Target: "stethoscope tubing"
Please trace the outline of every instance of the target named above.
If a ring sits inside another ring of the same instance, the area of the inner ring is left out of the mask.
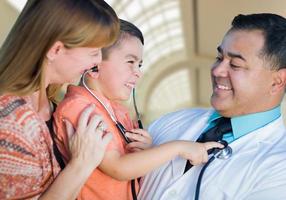
[[[137,107],[136,98],[136,93],[135,88],[133,88],[132,93],[133,93],[132,95],[133,99],[133,103],[135,111],[135,112],[137,119],[138,125],[140,129],[143,129],[143,125],[140,114]]]
[[[199,200],[200,190],[202,180],[204,173],[206,169],[213,160],[215,160],[215,157],[214,154],[202,168],[198,177],[197,183],[196,185],[195,196],[195,200]]]
[[[85,81],[85,77],[87,73],[90,70],[88,70],[84,72],[82,76],[82,83],[85,89],[100,103],[104,108],[109,115],[112,120],[116,125],[117,121],[115,117],[109,110],[105,104],[92,92],[86,84]]]
[[[101,104],[104,108],[119,131],[123,138],[127,144],[131,142],[131,141],[125,134],[127,130],[124,127],[120,122],[116,120],[115,116],[111,113],[107,107],[89,88],[86,84],[85,81],[85,77],[88,71],[90,71],[89,69],[82,74],[82,83],[85,89]],[[133,89],[133,102],[136,114],[138,121],[139,128],[143,129],[143,125],[141,120],[140,119],[140,115],[137,108],[135,97],[135,89]],[[137,200],[137,198],[135,186],[135,179],[131,180],[131,189],[133,200]]]
[[[200,190],[202,179],[205,171],[210,164],[212,162],[216,159],[215,158],[221,159],[225,159],[223,160],[230,158],[232,154],[232,150],[231,148],[226,141],[220,141],[225,147],[223,149],[213,152],[213,154],[209,159],[207,162],[202,168],[199,174],[196,186],[195,195],[195,199],[193,200],[199,200]]]

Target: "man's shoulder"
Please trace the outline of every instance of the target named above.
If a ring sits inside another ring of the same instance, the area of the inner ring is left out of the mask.
[[[161,117],[150,125],[148,130],[152,137],[154,142],[158,141],[160,143],[168,140],[179,139],[177,134],[181,135],[186,131],[192,126],[194,126],[203,119],[207,119],[211,114],[214,110],[213,109],[195,108],[193,109],[185,109],[181,110],[171,113],[165,115]]]
[[[150,128],[160,125],[160,126],[164,126],[176,123],[180,124],[183,123],[189,123],[187,122],[194,120],[192,119],[197,119],[203,116],[207,115],[209,116],[214,110],[212,109],[198,108],[195,108],[191,109],[184,109],[163,115],[163,116],[153,122],[150,126]]]

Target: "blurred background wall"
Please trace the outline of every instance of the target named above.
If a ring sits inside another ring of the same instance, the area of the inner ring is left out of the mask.
[[[139,84],[136,92],[137,96],[138,107],[146,125],[163,114],[187,107],[210,107],[209,98],[211,94],[210,68],[216,56],[216,49],[226,31],[227,31],[234,16],[238,14],[269,12],[275,13],[286,17],[286,4],[285,0],[217,0],[110,0],[106,0],[115,10],[120,18],[130,21],[137,25],[142,31],[145,37],[143,69],[144,75]],[[0,0],[0,46],[12,26],[12,25],[26,1],[27,0]],[[284,101],[282,107],[283,115],[285,115],[285,110]]]

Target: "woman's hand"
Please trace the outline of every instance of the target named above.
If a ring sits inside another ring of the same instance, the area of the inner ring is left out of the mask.
[[[77,162],[87,170],[88,169],[92,171],[99,165],[102,160],[104,156],[105,151],[108,144],[111,141],[112,137],[111,133],[106,133],[106,124],[102,120],[101,116],[95,115],[91,116],[91,114],[94,110],[95,106],[91,105],[85,109],[82,113],[79,118],[78,123],[76,130],[75,131],[71,123],[67,120],[65,120],[67,132],[69,139],[69,149],[71,153],[71,162]]]
[[[135,152],[150,148],[152,144],[152,138],[149,133],[145,130],[141,129],[134,129],[126,133],[126,135],[132,142],[126,145],[126,149],[131,152]]]
[[[70,199],[76,199],[82,187],[86,182],[88,178],[95,168],[99,165],[102,160],[104,156],[107,145],[111,140],[113,136],[109,133],[105,133],[106,125],[103,123],[102,118],[97,115],[91,115],[94,110],[95,106],[91,105],[86,108],[81,114],[79,118],[76,130],[74,130],[73,125],[69,121],[65,119],[66,129],[68,135],[69,141],[69,148],[71,155],[71,160],[67,164],[63,170],[59,173],[57,177],[49,188],[43,193],[39,199],[44,200],[57,199],[61,199],[65,200]]]

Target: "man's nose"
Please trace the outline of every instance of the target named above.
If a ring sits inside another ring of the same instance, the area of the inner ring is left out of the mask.
[[[219,63],[214,63],[211,70],[212,71],[212,75],[216,77],[227,77],[228,73],[229,67],[228,61],[224,60],[226,61],[222,61]]]

